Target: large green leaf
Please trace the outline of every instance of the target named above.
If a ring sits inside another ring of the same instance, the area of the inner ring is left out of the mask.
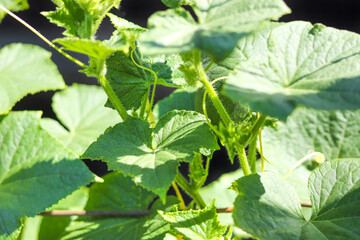
[[[199,49],[207,53],[217,60],[224,59],[234,48],[241,37],[259,27],[260,23],[266,20],[276,19],[290,11],[283,1],[279,0],[260,0],[256,1],[248,0],[196,0],[192,6],[198,18],[198,23],[194,20],[189,12],[181,8],[171,9],[164,11],[158,12],[151,16],[148,23],[150,31],[144,33],[140,38],[140,42],[144,49],[144,53],[148,54],[185,53],[189,52],[195,49]]]
[[[0,0],[0,4],[9,10],[13,12],[15,12],[25,10],[29,8],[29,4],[28,4],[27,0]],[[0,8],[0,23],[5,16],[7,14],[2,10]]]
[[[66,29],[63,35],[84,38],[91,38],[95,34],[98,27],[108,11],[113,7],[117,8],[122,0],[52,0],[57,6],[56,11],[43,12],[43,16],[44,15],[53,23],[57,25]]]
[[[160,222],[161,218],[157,213],[157,209],[164,210],[177,202],[177,200],[170,198],[166,207],[157,201],[153,204],[152,208],[148,216],[140,217],[109,218],[93,217],[83,218],[73,222],[67,230],[69,232],[63,239],[154,239],[163,239],[170,228],[164,220]],[[126,177],[119,173],[114,172],[109,174],[104,177],[104,183],[96,183],[91,187],[88,202],[85,208],[87,210],[128,211],[147,210],[156,195],[135,184],[129,177]],[[150,228],[152,231],[148,232]]]
[[[7,113],[15,104],[15,103],[28,94],[33,94],[41,91],[61,89],[65,87],[65,84],[55,64],[50,60],[51,53],[39,47],[33,45],[17,44],[12,44],[6,46],[0,50],[0,114]]]
[[[243,103],[248,103],[252,109],[283,120],[292,112],[297,105],[304,105],[308,107],[327,110],[336,109],[356,109],[360,107],[360,76],[359,65],[360,36],[354,33],[339,30],[321,25],[312,25],[306,22],[292,22],[274,29],[267,40],[267,58],[259,57],[254,57],[240,63],[224,87],[224,92],[234,100]],[[263,49],[265,46],[260,45],[254,47]]]
[[[118,170],[133,177],[136,183],[156,193],[164,201],[168,190],[177,173],[177,170],[180,160],[192,161],[193,156],[195,152],[199,153],[203,148],[213,150],[218,149],[216,138],[211,131],[205,120],[204,116],[194,112],[178,111],[172,111],[160,119],[155,128],[151,129],[149,123],[138,119],[130,118],[124,122],[118,124],[114,127],[109,129],[94,143],[87,149],[83,156],[85,158],[105,160],[108,164],[109,169]]]
[[[65,90],[54,95],[52,107],[57,117],[60,121],[67,129],[61,126],[57,121],[50,119],[42,119],[41,124],[48,132],[57,138],[75,153],[81,155],[91,143],[95,141],[100,134],[108,127],[122,121],[116,111],[104,107],[107,97],[103,90],[97,86],[73,85]]]
[[[266,164],[265,170],[275,171],[283,176],[287,174],[292,167],[301,159],[313,152],[320,152],[325,155],[325,160],[330,160],[338,158],[360,157],[360,137],[359,139],[360,129],[359,123],[360,117],[360,112],[342,111],[317,111],[310,109],[299,108],[288,118],[286,123],[279,122],[277,128],[265,128],[262,133],[263,151],[265,157],[272,164]],[[306,184],[311,171],[311,166],[306,162],[297,168],[287,179],[295,188],[299,196],[303,200],[309,200]]]
[[[227,226],[220,225],[214,204],[210,204],[210,205],[200,210],[177,211],[175,212],[165,212],[159,211],[162,216],[171,226],[177,233],[182,235],[184,240],[190,240],[194,239],[203,240],[213,240],[222,239],[222,237],[225,233],[227,229]]]
[[[158,84],[170,86],[175,86],[178,84],[182,84],[182,74],[176,71],[179,61],[178,56],[158,57],[144,59],[138,47],[134,52],[134,60],[136,64],[133,62],[130,56],[123,52],[117,52],[110,56],[106,61],[107,69],[106,78],[116,94],[126,109],[137,109],[148,94],[150,87],[154,82],[155,78],[154,74],[149,71],[139,67],[140,66],[150,69],[158,76]],[[107,106],[112,106],[108,101]]]
[[[233,213],[235,224],[257,237],[261,239],[319,239],[323,240],[344,239],[359,239],[360,235],[360,206],[359,202],[360,192],[360,159],[342,159],[328,162],[316,169],[309,179],[309,186],[313,208],[312,216],[310,220],[306,221],[302,214],[299,200],[294,189],[279,175],[272,173],[267,173],[255,174],[241,178],[236,182],[235,187],[239,194],[235,202],[235,208]]]
[[[93,175],[80,160],[60,143],[46,132],[40,128],[40,112],[14,112],[3,118],[0,124],[0,205],[0,240],[8,236],[12,239],[18,234],[18,229],[21,225],[21,219],[26,216],[30,217],[59,201],[83,185],[87,184],[93,179]]]

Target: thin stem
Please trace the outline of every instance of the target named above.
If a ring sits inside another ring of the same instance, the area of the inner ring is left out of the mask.
[[[262,137],[261,126],[259,129],[259,141],[260,149],[261,163],[261,167],[263,173],[264,171],[264,161],[263,152],[262,141]],[[259,121],[260,117],[260,113],[258,112],[257,112],[257,118]]]
[[[260,115],[260,117],[259,117],[251,130],[251,134],[250,136],[245,142],[244,146],[246,146],[251,143],[254,139],[255,137],[256,139],[259,133],[259,128],[260,130],[262,126],[266,119],[266,115]]]
[[[245,176],[250,175],[251,173],[250,167],[248,162],[244,146],[239,146],[237,143],[235,146],[238,153],[238,156],[240,161],[241,167],[243,171]]]
[[[102,21],[105,16],[115,5],[116,4],[111,4],[102,14],[99,19],[95,26],[94,31],[93,35],[94,34],[96,34],[96,32],[100,25]],[[101,22],[100,20],[101,18]]]
[[[144,70],[151,72],[154,76],[154,80],[152,92],[151,98],[150,105],[148,113],[146,117],[146,119],[149,118],[152,107],[154,102],[155,94],[158,78],[156,73],[152,70],[143,66],[139,65],[134,59],[133,55],[136,48],[135,46],[132,50],[130,55],[133,62],[136,66]]]
[[[176,176],[175,180],[178,185],[188,194],[192,197],[196,204],[201,208],[205,208],[206,206],[205,202],[204,201],[197,190],[192,189],[188,181],[179,173]]]
[[[180,209],[183,210],[187,210],[187,208],[185,204],[184,200],[181,194],[179,189],[176,184],[174,180],[172,183],[172,186],[174,189],[178,199],[179,199],[180,203]]]
[[[102,86],[112,104],[119,114],[124,121],[127,119],[128,115],[127,111],[126,110],[120,101],[111,87],[106,79],[103,75],[100,75],[99,78],[100,85]]]
[[[289,177],[293,171],[297,168],[303,163],[309,160],[313,159],[318,163],[320,164],[324,162],[325,160],[325,155],[320,152],[313,152],[309,154],[308,154],[296,162],[293,166],[284,177],[285,179]]]
[[[41,39],[45,42],[51,47],[53,48],[61,54],[78,65],[83,68],[85,68],[88,66],[70,55],[63,51],[54,44],[39,32],[34,28],[19,17],[18,16],[7,9],[2,5],[0,3],[0,8],[8,14],[26,27],[35,34]]]
[[[207,91],[211,100],[213,103],[221,118],[225,125],[225,126],[229,126],[232,121],[229,115],[226,111],[217,94],[211,83],[208,81],[207,76],[202,66],[200,52],[197,54],[195,54],[195,62],[197,66],[200,79],[203,85]]]
[[[248,153],[248,157],[250,165],[251,171],[252,173],[256,173],[257,172],[256,165],[256,152],[257,138],[256,138],[249,144]]]
[[[208,116],[206,108],[206,102],[207,90],[205,90],[204,93],[203,97],[202,106],[203,112],[207,121],[207,122],[210,127],[214,132],[216,134],[219,136],[220,136],[220,132],[213,126]]]
[[[210,63],[209,63],[205,69],[205,72],[209,72],[208,71],[214,63],[214,62],[212,59]]]
[[[140,113],[140,118],[143,119],[144,119],[144,117],[148,103],[149,99],[148,101],[149,94],[149,90],[147,91],[141,106]]]

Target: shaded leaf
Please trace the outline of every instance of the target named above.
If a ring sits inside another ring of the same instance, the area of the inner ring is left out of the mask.
[[[202,148],[213,150],[218,149],[216,138],[211,131],[203,116],[195,112],[177,111],[172,111],[161,118],[154,129],[150,129],[150,123],[137,119],[130,118],[123,123],[118,124],[112,128],[108,129],[99,139],[88,148],[82,158],[99,159],[103,160],[108,163],[109,169],[117,170],[133,177],[136,183],[158,194],[164,202],[166,193],[175,177],[180,160],[192,161],[193,156],[195,152],[199,153]]]
[[[0,238],[4,238],[10,235],[13,237],[18,235],[17,230],[21,225],[21,219],[26,216],[32,217],[37,213],[54,204],[80,187],[90,182],[93,178],[93,176],[83,163],[45,131],[40,128],[40,112],[14,112],[5,117],[1,122],[0,127],[0,202],[2,203],[0,207]]]
[[[0,114],[7,113],[15,104],[18,101],[28,94],[33,94],[41,91],[61,89],[65,87],[65,84],[56,66],[50,59],[51,53],[39,47],[33,45],[14,43],[6,46],[0,50]]]
[[[280,119],[284,121],[297,105],[304,105],[311,108],[328,110],[335,109],[357,109],[360,105],[360,81],[359,60],[360,38],[357,34],[332,28],[317,24],[313,26],[309,23],[303,22],[293,22],[280,26],[273,30],[267,41],[267,58],[254,58],[241,62],[224,86],[224,93],[240,103],[249,104],[252,109]],[[261,45],[256,47],[265,48]]]
[[[218,0],[214,1],[206,0],[205,1],[195,0],[192,7],[198,18],[198,23],[194,20],[189,12],[181,8],[172,9],[155,13],[149,18],[148,25],[150,30],[140,36],[140,42],[144,49],[144,54],[149,54],[186,53],[196,49],[202,50],[207,53],[216,60],[222,60],[233,50],[236,45],[238,40],[246,34],[256,29],[263,21],[272,19],[275,20],[290,11],[282,0],[277,0],[273,1],[267,0],[256,1],[244,0]]]
[[[121,119],[116,111],[104,107],[107,97],[103,90],[99,87],[83,85],[73,85],[65,90],[54,95],[52,107],[57,117],[60,121],[67,129],[61,126],[57,121],[50,119],[42,119],[41,124],[47,131],[62,142],[76,154],[81,155],[91,143],[95,141],[100,134],[108,127],[122,121]]]

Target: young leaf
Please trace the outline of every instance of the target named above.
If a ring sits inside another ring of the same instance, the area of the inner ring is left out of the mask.
[[[93,35],[94,36],[98,27],[108,11],[113,7],[118,8],[121,0],[52,0],[57,6],[56,11],[43,12],[43,15],[47,17],[51,22],[57,25],[66,29],[63,35],[90,39]]]
[[[51,53],[39,47],[33,45],[17,44],[10,44],[0,50],[0,114],[7,113],[15,104],[18,101],[28,94],[33,94],[41,91],[61,89],[65,87],[65,84],[55,64],[50,60]]]
[[[303,22],[292,22],[279,27],[273,30],[267,41],[267,59],[252,58],[241,63],[224,86],[224,93],[240,103],[249,104],[252,109],[280,119],[284,121],[297,105],[304,105],[311,108],[328,110],[335,109],[357,109],[360,105],[360,85],[359,60],[360,38],[358,34],[326,27],[318,24],[313,26],[309,23]]]
[[[157,209],[164,210],[178,201],[170,198],[166,207],[157,201],[153,205],[149,216],[139,217],[110,218],[92,217],[83,218],[73,222],[67,230],[69,232],[63,239],[162,239],[171,228],[162,220],[162,229],[156,229],[159,223],[159,218],[161,218],[157,213]],[[89,200],[85,209],[90,210],[126,211],[147,210],[156,195],[135,184],[129,177],[126,177],[119,173],[114,172],[104,176],[104,183],[95,183],[90,189]],[[151,228],[152,232],[148,232],[148,228]],[[146,238],[151,236],[154,238]]]
[[[150,129],[150,123],[137,119],[130,118],[126,121],[118,124],[114,127],[109,129],[94,143],[88,148],[82,157],[93,159],[100,159],[108,162],[109,169],[117,170],[133,177],[136,183],[158,194],[164,202],[166,193],[175,177],[180,160],[192,161],[193,156],[195,152],[199,153],[202,148],[213,150],[218,149],[216,138],[211,131],[203,116],[195,112],[177,111],[172,111],[161,118],[154,129]]]
[[[25,10],[29,8],[29,4],[28,4],[27,0],[0,0],[0,4],[10,11],[15,12]],[[0,9],[0,24],[3,18],[4,18],[6,14],[4,11]]]
[[[233,213],[235,224],[257,237],[263,239],[355,239],[360,238],[360,231],[358,227],[360,223],[360,209],[359,205],[360,187],[360,159],[341,159],[325,163],[314,172],[309,179],[309,185],[313,209],[313,213],[310,220],[306,221],[301,213],[299,201],[294,190],[281,176],[271,173],[264,173],[247,176],[240,179],[236,182],[235,187],[239,194],[235,202],[235,208]]]
[[[202,50],[207,53],[216,60],[222,60],[232,51],[241,37],[259,27],[260,23],[266,20],[276,19],[290,11],[282,0],[261,0],[257,1],[239,0],[221,0],[213,1],[207,0],[203,1],[199,0],[195,0],[192,7],[198,17],[199,23],[195,22],[190,13],[182,8],[170,9],[166,11],[158,12],[150,17],[148,23],[150,30],[141,35],[140,42],[144,49],[144,54],[149,54],[186,53],[196,49]]]
[[[50,119],[42,119],[41,124],[49,133],[61,141],[77,155],[81,155],[91,143],[95,141],[100,134],[108,127],[117,123],[121,122],[121,119],[116,111],[104,107],[107,97],[103,90],[97,86],[73,85],[65,90],[54,95],[52,107],[57,117],[67,129],[61,126],[57,121]]]
[[[263,152],[265,157],[271,164],[267,164],[264,169],[268,170],[275,171],[284,176],[285,176],[289,171],[297,162],[313,152],[319,152],[325,155],[326,161],[338,158],[360,157],[360,151],[358,147],[360,144],[359,133],[360,135],[360,128],[358,124],[360,117],[360,112],[340,111],[318,111],[310,109],[299,108],[288,118],[286,123],[279,122],[277,128],[265,128],[262,133]],[[287,179],[294,187],[302,200],[309,200],[306,184],[311,171],[315,167],[313,162],[308,163],[310,159],[299,166],[289,175]]]
[[[171,226],[178,234],[182,235],[184,240],[190,240],[194,239],[203,240],[210,240],[221,239],[224,234],[225,234],[227,227],[220,224],[214,203],[210,205],[203,209],[199,210],[180,211],[172,212],[165,212],[159,211],[162,216]]]
[[[45,131],[40,128],[40,112],[14,112],[2,119],[0,126],[0,197],[1,207],[0,216],[0,239],[18,235],[17,230],[21,225],[21,219],[26,216],[30,217],[52,205],[82,186],[89,183],[93,178],[93,176],[83,163]]]

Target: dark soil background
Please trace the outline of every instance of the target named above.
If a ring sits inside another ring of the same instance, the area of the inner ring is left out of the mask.
[[[292,14],[283,17],[279,20],[286,22],[296,20],[303,20],[352,31],[360,33],[360,0],[284,0],[292,10]],[[61,55],[54,51],[31,32],[19,23],[7,15],[0,25],[0,48],[13,42],[18,42],[29,43],[39,45],[48,50],[53,52],[53,60],[57,65],[67,84],[70,85],[75,82],[80,83],[93,84],[97,84],[96,79],[87,78],[84,74],[78,72],[79,68],[74,64]],[[48,22],[46,18],[41,15],[40,12],[54,10],[56,6],[49,0],[28,0],[31,9],[17,14],[24,20],[37,29],[44,35],[51,40],[60,37],[63,30]],[[160,0],[123,0],[119,10],[112,10],[113,13],[142,26],[146,27],[146,19],[153,13],[158,10],[167,9]],[[48,92],[26,97],[15,106],[14,110],[41,110],[45,113],[42,116],[56,118],[51,109],[51,98],[54,92]],[[238,161],[231,165],[227,158],[226,151],[223,149],[214,154],[214,158],[211,163],[210,170],[210,176],[208,182],[218,178],[223,173],[230,172],[240,167]],[[98,38],[103,39],[108,39],[114,29],[107,19],[101,26],[98,34]],[[94,162],[86,161],[89,167],[96,173],[102,176],[107,170],[106,165],[96,161]],[[158,99],[165,97],[171,92],[171,89],[163,88],[159,88],[157,92]],[[86,60],[83,56],[79,55],[75,57]],[[181,171],[185,171],[183,166]]]

